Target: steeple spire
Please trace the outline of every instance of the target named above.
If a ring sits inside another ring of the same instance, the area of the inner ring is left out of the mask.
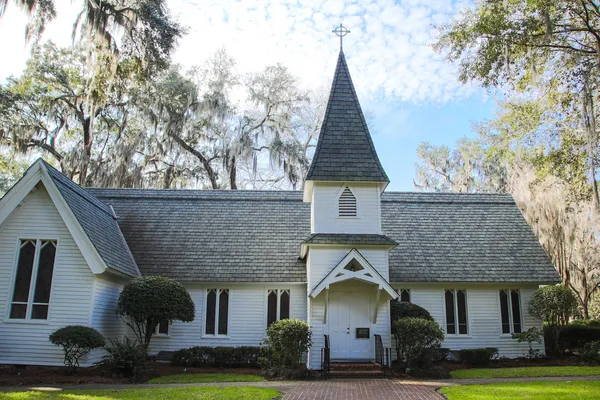
[[[332,87],[313,160],[305,181],[336,181],[375,182],[382,183],[386,186],[389,180],[378,158],[352,82],[343,51],[340,50]]]

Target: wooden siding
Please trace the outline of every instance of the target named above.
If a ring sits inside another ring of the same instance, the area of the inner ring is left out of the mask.
[[[290,289],[291,310],[290,311],[291,317],[306,321],[306,284],[228,284],[219,284],[202,285],[196,284],[186,286],[195,304],[196,316],[194,321],[186,323],[176,321],[170,327],[168,336],[154,336],[151,343],[150,352],[154,354],[160,351],[172,351],[195,346],[257,346],[266,338],[266,298],[268,289]],[[222,337],[204,336],[205,294],[207,288],[219,288],[230,289],[229,306],[229,317],[228,336]]]
[[[423,307],[429,311],[434,319],[445,329],[444,300],[444,289],[467,289],[467,307],[469,330],[469,335],[447,335],[442,346],[453,350],[472,348],[498,347],[500,356],[509,357],[519,357],[527,354],[529,349],[528,343],[519,343],[509,335],[501,335],[501,321],[499,301],[499,289],[505,287],[521,289],[521,310],[523,317],[523,331],[532,327],[541,328],[541,323],[528,313],[527,305],[536,287],[535,286],[495,285],[486,287],[469,285],[449,284],[443,287],[439,285],[431,286],[412,287],[408,285],[393,285],[397,288],[411,288],[411,302]],[[535,345],[534,347],[543,352],[543,345]]]
[[[133,338],[133,334],[129,334],[127,326],[116,313],[117,305],[119,296],[127,280],[122,278],[118,278],[107,274],[103,274],[96,277],[94,285],[94,296],[91,326],[100,332],[106,339],[117,340],[121,340],[127,335]],[[93,351],[88,357],[86,361],[90,364],[99,361],[105,352],[101,350]]]
[[[379,188],[377,184],[371,184],[351,183],[347,184],[337,183],[325,183],[315,182],[311,208],[312,209],[311,226],[312,233],[370,233],[381,234],[381,221]],[[356,197],[358,217],[339,217],[338,206],[338,198],[342,189],[348,186]]]
[[[0,363],[15,364],[62,365],[63,361],[62,348],[52,345],[48,339],[50,333],[63,326],[76,324],[89,325],[92,311],[91,306],[94,281],[94,276],[78,248],[44,187],[40,184],[33,190],[0,227]],[[19,238],[31,238],[58,239],[58,247],[55,262],[50,301],[48,320],[39,323],[20,320],[8,321],[9,307],[12,296],[11,290],[15,272],[15,256]]]

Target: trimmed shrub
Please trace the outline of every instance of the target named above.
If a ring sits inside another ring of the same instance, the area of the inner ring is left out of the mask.
[[[265,376],[272,377],[280,377],[289,378],[297,372],[302,374],[306,374],[305,367],[302,363],[302,355],[307,352],[311,346],[311,331],[309,326],[305,322],[295,319],[284,319],[270,325],[267,330],[267,334],[268,338],[262,343],[266,346],[261,348],[261,355],[260,362]]]
[[[134,279],[125,286],[119,297],[117,313],[134,332],[138,341],[144,344],[147,348],[158,324],[164,321],[169,322],[176,321],[190,322],[194,320],[195,314],[195,306],[188,292],[182,284],[167,277],[147,276]]]
[[[448,348],[439,348],[437,356],[436,361],[447,361],[450,353],[450,349]]]
[[[398,354],[398,360],[405,361],[408,368],[427,368],[435,358],[438,357],[441,344],[444,338],[444,333],[442,329],[436,322],[422,318],[403,318],[394,322],[394,326],[396,334],[396,347]]]
[[[177,366],[198,367],[255,367],[259,365],[260,347],[243,346],[241,347],[207,347],[197,346],[190,348],[182,349],[175,352],[172,358],[172,364]]]
[[[580,354],[584,361],[590,363],[600,363],[600,341],[590,342],[585,344],[582,350],[581,348]]]
[[[394,322],[400,319],[405,318],[420,318],[432,321],[434,320],[428,311],[424,308],[415,304],[403,302],[401,302],[397,299],[390,302],[390,314],[393,328]]]
[[[50,334],[49,339],[53,344],[62,346],[64,351],[64,363],[67,368],[65,373],[70,374],[75,372],[79,366],[79,359],[94,349],[103,347],[105,343],[104,337],[96,330],[90,327],[78,325],[70,325],[59,329]]]
[[[580,324],[571,324],[561,328],[558,333],[558,338],[559,348],[563,351],[569,350],[572,351],[577,351],[584,348],[589,343],[597,341],[600,341],[600,328],[582,325]]]
[[[126,337],[123,341],[115,341],[109,340],[111,345],[104,347],[108,354],[104,356],[102,361],[97,364],[108,369],[113,377],[130,378],[135,381],[141,381],[150,378],[154,372],[149,359],[146,347],[134,341],[132,341]]]
[[[461,362],[468,363],[474,365],[485,365],[490,363],[492,359],[495,359],[498,355],[498,348],[476,348],[474,349],[463,349],[458,351],[457,353],[461,361]]]
[[[545,324],[544,329],[544,335],[546,346],[546,354],[556,356],[563,354],[564,350],[559,343],[559,331],[561,326],[567,325],[571,317],[576,316],[578,302],[572,290],[567,287],[558,285],[541,287],[534,292],[529,302],[529,311],[531,315],[537,318]]]

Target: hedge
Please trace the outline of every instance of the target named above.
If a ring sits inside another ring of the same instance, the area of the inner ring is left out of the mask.
[[[570,350],[572,351],[582,349],[589,343],[600,341],[600,327],[588,326],[579,323],[574,323],[559,329],[558,340],[559,345],[562,350]]]
[[[259,366],[260,347],[247,346],[235,347],[211,347],[197,346],[176,351],[173,355],[172,360],[172,365],[192,367],[255,367]]]
[[[490,361],[498,356],[498,348],[475,348],[473,349],[463,349],[458,351],[458,355],[461,361],[467,363],[475,365],[485,365],[490,363]]]

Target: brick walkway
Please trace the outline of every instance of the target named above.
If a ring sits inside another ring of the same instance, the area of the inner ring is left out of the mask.
[[[445,398],[434,390],[440,385],[430,385],[420,382],[402,382],[395,380],[349,380],[335,380],[308,382],[300,384],[294,388],[286,392],[283,398],[285,400],[369,400],[373,399],[390,400],[439,400]]]

